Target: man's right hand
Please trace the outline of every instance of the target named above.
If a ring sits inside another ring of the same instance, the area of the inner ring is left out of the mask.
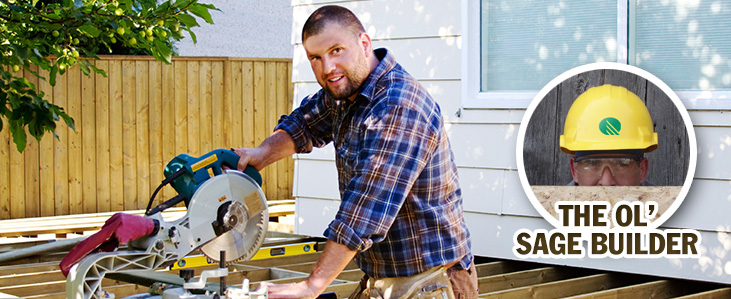
[[[234,151],[240,158],[237,166],[239,170],[244,171],[247,165],[251,165],[259,171],[264,167],[260,165],[261,160],[258,155],[259,155],[260,148],[240,148],[236,149],[233,149]]]

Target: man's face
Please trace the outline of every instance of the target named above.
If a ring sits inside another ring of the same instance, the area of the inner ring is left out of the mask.
[[[648,167],[648,162],[646,158],[640,158],[617,154],[613,155],[594,155],[584,156],[579,159],[572,157],[570,160],[571,171],[575,182],[580,186],[638,186],[642,184],[646,178]]]
[[[357,36],[335,23],[328,23],[322,31],[305,39],[303,44],[315,76],[318,82],[329,95],[336,99],[354,99],[360,87],[370,73],[371,69],[367,58],[372,52],[370,38],[364,33]]]

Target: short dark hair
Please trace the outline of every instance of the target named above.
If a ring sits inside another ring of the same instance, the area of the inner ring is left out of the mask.
[[[319,8],[312,13],[304,24],[302,34],[302,40],[303,42],[309,37],[317,34],[321,32],[328,23],[335,22],[351,33],[356,37],[365,32],[365,30],[362,24],[352,11],[344,7],[333,5],[328,5]]]

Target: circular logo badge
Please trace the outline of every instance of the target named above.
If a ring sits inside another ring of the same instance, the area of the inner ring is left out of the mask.
[[[620,121],[615,118],[611,117],[608,117],[604,119],[599,123],[599,130],[605,135],[618,135],[621,130],[621,125]]]

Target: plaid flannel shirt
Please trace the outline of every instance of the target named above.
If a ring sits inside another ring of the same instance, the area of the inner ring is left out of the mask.
[[[368,275],[375,278],[413,276],[434,267],[458,261],[458,268],[467,269],[472,261],[470,235],[465,224],[457,171],[438,105],[421,85],[403,69],[385,49],[377,49],[376,54],[381,62],[364,82],[359,94],[354,101],[332,99],[322,90],[305,98],[300,106],[289,115],[282,116],[276,129],[283,129],[293,137],[298,153],[310,152],[313,147],[321,147],[334,141],[341,197],[340,208],[323,235],[357,252],[356,261],[361,269]]]

